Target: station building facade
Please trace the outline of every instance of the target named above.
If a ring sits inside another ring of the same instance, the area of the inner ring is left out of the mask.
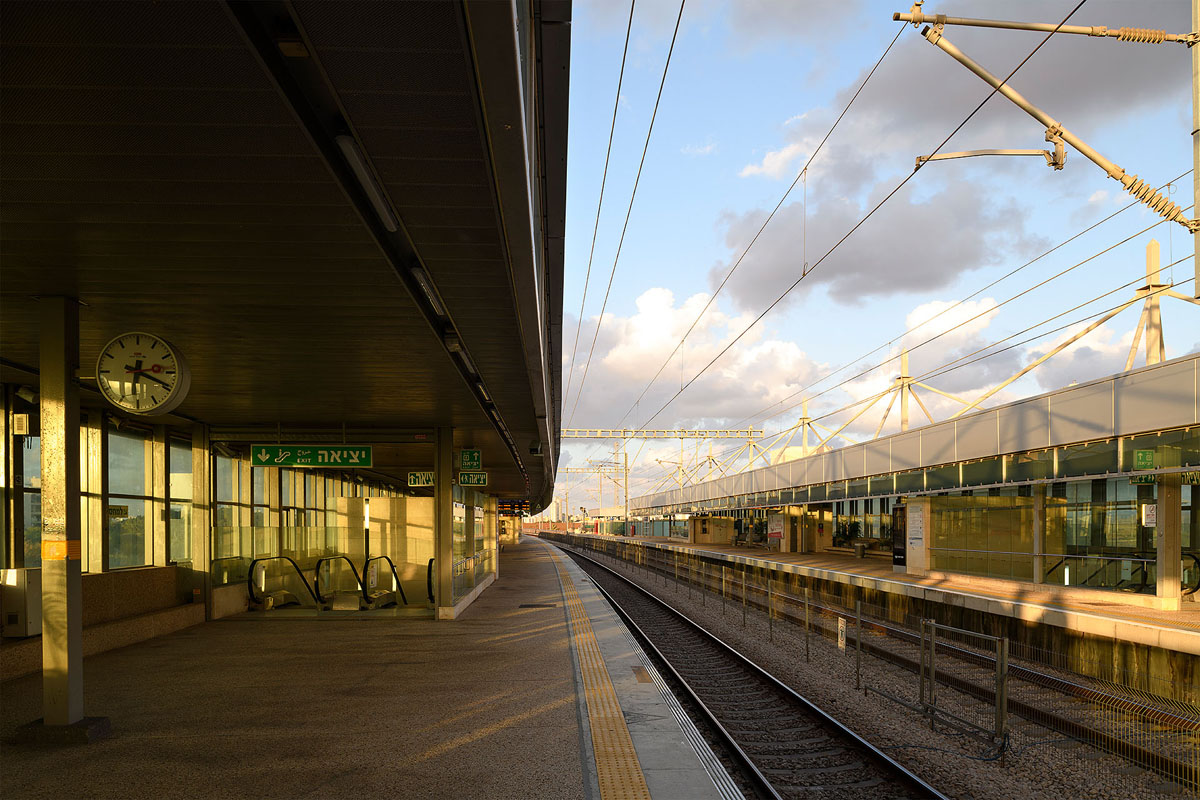
[[[892,553],[894,569],[912,574],[961,573],[1032,583],[1114,590],[1151,598],[1158,607],[1175,608],[1200,584],[1200,419],[1198,415],[1198,356],[1192,355],[901,433],[692,486],[632,499],[632,513],[646,521],[677,514],[731,516],[744,520],[742,539],[789,551],[820,551],[859,544]],[[763,535],[771,516],[795,520],[773,539]]]

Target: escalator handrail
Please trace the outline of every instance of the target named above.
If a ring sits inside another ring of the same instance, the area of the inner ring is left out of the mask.
[[[369,605],[370,601],[366,588],[367,580],[367,570],[370,563],[376,560],[386,560],[395,579],[396,585],[404,605],[408,604],[404,590],[393,561],[389,556],[383,555],[378,555],[367,559],[364,563],[362,575],[360,583],[362,590],[364,599]]]
[[[303,572],[298,563],[288,556],[267,556],[252,559],[248,568],[247,583],[250,600],[256,603],[262,603],[256,596],[253,580],[255,572],[254,568],[257,563],[278,559],[286,561],[292,565],[298,576],[315,603],[320,603],[319,595],[304,577]]]
[[[1196,564],[1197,579],[1193,585],[1181,593],[1185,596],[1193,594],[1200,590],[1200,553],[1184,551],[1181,555],[1191,557]]]
[[[322,565],[326,562],[342,559],[347,561],[350,565],[351,569],[351,573],[359,584],[360,590],[365,595],[363,584],[359,577],[357,568],[354,567],[353,563],[348,556],[342,555],[334,555],[320,558],[315,562],[313,584],[316,597],[319,603],[325,603],[326,601],[320,591],[320,585],[319,576]]]

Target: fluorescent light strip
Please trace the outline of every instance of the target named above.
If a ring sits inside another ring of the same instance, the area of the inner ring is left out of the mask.
[[[386,200],[382,190],[368,166],[361,150],[353,137],[344,134],[335,137],[341,151],[371,203],[380,221],[388,231],[394,233],[398,231],[398,221]]]

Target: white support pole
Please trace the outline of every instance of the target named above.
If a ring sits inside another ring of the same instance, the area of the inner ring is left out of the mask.
[[[1147,246],[1146,253],[1147,294],[1146,303],[1146,329],[1145,333],[1146,349],[1146,365],[1156,364],[1165,359],[1165,344],[1163,336],[1159,293],[1162,288],[1160,268],[1160,247],[1157,240],[1151,239]]]
[[[1193,125],[1193,182],[1195,207],[1200,207],[1200,46],[1191,46]],[[1193,233],[1195,280],[1193,284],[1194,298],[1200,300],[1200,227]],[[1191,28],[1193,32],[1200,30],[1200,0],[1192,0]]]

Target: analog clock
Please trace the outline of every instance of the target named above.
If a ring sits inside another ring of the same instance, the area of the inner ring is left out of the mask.
[[[165,414],[178,407],[185,397],[190,385],[190,373],[186,361],[180,352],[160,337],[143,332],[129,332],[116,337],[107,343],[101,351],[97,361],[96,378],[100,391],[110,403],[126,412],[147,416]]]

